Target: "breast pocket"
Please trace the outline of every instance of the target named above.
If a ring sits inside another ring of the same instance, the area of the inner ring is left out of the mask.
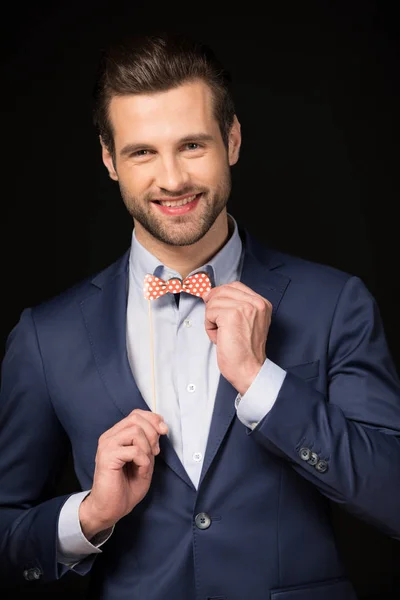
[[[320,360],[313,361],[294,365],[290,365],[286,367],[281,367],[285,370],[302,379],[307,380],[312,379],[318,377],[319,373],[319,366]]]

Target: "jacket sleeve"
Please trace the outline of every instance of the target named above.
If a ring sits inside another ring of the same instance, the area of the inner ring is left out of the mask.
[[[45,376],[31,310],[27,309],[22,314],[19,322],[9,336],[2,368],[2,378],[0,396],[0,580],[8,585],[39,580],[45,582],[57,579],[67,571],[67,567],[57,564],[57,529],[60,510],[69,496],[51,497],[57,477],[65,464],[69,449],[69,441],[54,411],[48,394]]]
[[[328,498],[341,504],[350,512],[373,525],[389,536],[400,539],[400,381],[387,345],[382,321],[375,300],[359,278],[351,277],[347,281],[340,294],[332,319],[327,350],[327,395],[323,394],[306,381],[288,372],[272,409],[249,434],[267,449],[290,462],[294,470],[313,484]]]

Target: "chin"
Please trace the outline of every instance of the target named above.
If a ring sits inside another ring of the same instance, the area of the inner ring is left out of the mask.
[[[171,235],[171,231],[165,232],[165,235],[159,236],[155,236],[163,242],[169,245],[174,246],[189,246],[193,245],[203,238],[206,233],[198,230],[196,231],[188,232],[187,234],[177,233],[177,235]]]

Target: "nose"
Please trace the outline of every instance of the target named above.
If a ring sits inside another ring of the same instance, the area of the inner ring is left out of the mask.
[[[159,167],[156,178],[156,182],[159,188],[170,193],[182,193],[182,191],[189,182],[189,174],[186,172],[178,158],[170,157],[159,162]]]

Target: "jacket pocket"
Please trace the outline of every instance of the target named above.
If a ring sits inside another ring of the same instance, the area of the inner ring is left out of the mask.
[[[270,596],[270,600],[358,600],[354,589],[349,580],[345,579],[337,579],[328,581],[301,586],[272,590]]]
[[[309,362],[290,366],[282,367],[285,370],[300,378],[305,380],[313,378],[318,376],[319,372],[319,366],[320,360]]]

